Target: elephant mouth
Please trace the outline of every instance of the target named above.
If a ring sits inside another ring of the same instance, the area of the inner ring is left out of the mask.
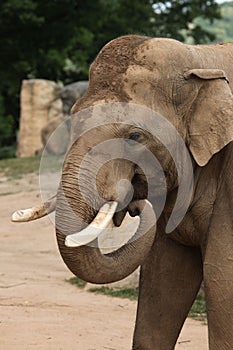
[[[127,213],[128,213],[131,218],[137,216],[139,216],[142,210],[138,205],[138,201],[134,200],[125,208],[119,211],[117,209],[119,203],[116,201],[109,201],[104,204],[99,210],[97,214],[91,223],[85,228],[83,230],[73,234],[67,235],[65,241],[65,245],[68,247],[79,247],[87,245],[99,237],[103,231],[109,227],[120,227]],[[149,201],[145,200],[145,203],[151,205]]]
[[[127,214],[129,218],[133,222],[135,217],[140,215],[143,209],[137,203],[142,202],[149,204],[155,211],[154,205],[151,204],[151,199],[154,204],[154,198],[149,198],[148,191],[148,182],[146,177],[141,174],[136,174],[133,178],[131,183],[133,187],[134,191],[133,197],[131,201],[121,209],[123,204],[116,200],[106,201],[102,206],[96,213],[92,221],[84,229],[80,231],[66,236],[65,243],[66,247],[79,247],[87,245],[99,237],[104,230],[108,228],[113,227],[121,229],[122,224]],[[157,176],[155,184],[153,188],[153,196],[158,200],[159,197],[164,195],[166,191],[166,186],[163,178],[160,182]],[[134,233],[132,231],[132,236]]]

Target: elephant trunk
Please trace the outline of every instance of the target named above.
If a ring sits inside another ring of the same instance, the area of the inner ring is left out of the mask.
[[[151,204],[146,200],[140,200],[132,201],[128,206],[128,212],[140,215],[140,222],[136,232],[128,242],[117,250],[107,254],[103,254],[100,250],[96,239],[91,245],[84,245],[77,247],[71,246],[67,246],[67,235],[75,234],[78,237],[80,231],[89,229],[87,227],[99,212],[85,202],[81,194],[77,179],[73,175],[73,181],[70,177],[71,169],[75,164],[69,164],[67,173],[63,171],[62,181],[58,190],[56,212],[56,232],[59,249],[62,257],[68,268],[78,277],[88,282],[100,284],[114,282],[123,279],[133,272],[143,262],[153,243],[156,230],[156,223],[155,214]],[[91,194],[87,195],[90,199]]]

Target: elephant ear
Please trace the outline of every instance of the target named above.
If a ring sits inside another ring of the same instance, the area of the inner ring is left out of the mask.
[[[190,112],[191,113],[188,125],[188,136],[187,141],[191,152],[198,165],[202,166],[206,165],[213,155],[221,150],[226,145],[233,140],[233,97],[225,72],[217,69],[194,69],[187,72],[185,76],[186,80],[195,79],[198,87],[198,93],[192,104]]]

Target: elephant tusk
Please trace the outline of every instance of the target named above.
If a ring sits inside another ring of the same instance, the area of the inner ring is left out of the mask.
[[[31,221],[44,216],[47,214],[47,210],[46,212],[45,209],[43,205],[36,207],[17,211],[12,214],[12,221],[15,222],[24,222]]]
[[[112,220],[118,204],[116,201],[111,201],[113,202],[108,202],[103,205],[95,218],[86,228],[79,232],[67,236],[65,240],[65,245],[68,247],[79,247],[85,245],[89,243],[98,237],[104,229],[106,229]]]
[[[43,204],[42,204],[38,206],[22,210],[15,211],[12,215],[11,221],[15,222],[26,222],[38,219],[43,217],[55,210],[56,206],[56,195],[49,200]]]

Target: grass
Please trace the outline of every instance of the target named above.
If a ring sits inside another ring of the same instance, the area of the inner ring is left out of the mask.
[[[199,320],[205,320],[206,318],[206,305],[204,296],[202,294],[198,294],[198,295],[194,303],[193,304],[191,309],[189,313],[189,317]]]
[[[71,284],[76,286],[80,288],[84,288],[86,284],[86,282],[81,279],[80,279],[76,277],[72,277],[74,278],[70,278],[69,280],[65,280]]]
[[[99,294],[107,295],[108,296],[122,298],[126,298],[130,300],[137,300],[138,296],[138,294],[137,290],[133,289],[127,289],[115,290],[111,288],[103,286],[104,287],[96,288],[92,288],[88,291],[93,292]],[[198,294],[198,295],[190,311],[188,316],[195,319],[200,320],[202,321],[206,319],[206,308],[205,299],[203,295],[204,294]],[[84,288],[86,284],[86,282],[76,277],[74,277],[66,281],[80,288]]]
[[[94,292],[98,294],[103,294],[108,296],[121,298],[133,300],[137,300],[138,296],[138,292],[134,289],[129,288],[131,289],[114,290],[111,288],[103,286],[104,287],[96,288],[92,288],[91,287],[90,292]]]
[[[33,173],[38,173],[40,164],[40,156],[34,156],[36,157],[21,158],[17,158],[1,159],[0,162],[0,175],[8,178],[9,179],[19,179],[23,177],[23,175]]]

